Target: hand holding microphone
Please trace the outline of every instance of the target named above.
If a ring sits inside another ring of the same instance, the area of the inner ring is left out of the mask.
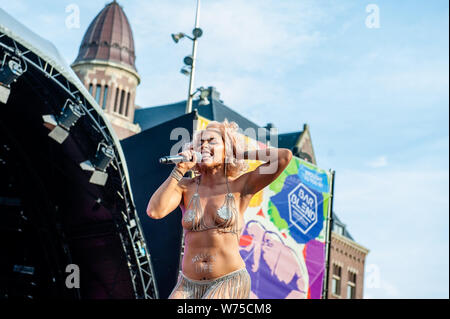
[[[199,152],[195,152],[192,150],[185,150],[177,155],[171,156],[165,156],[159,159],[160,164],[176,164],[177,167],[183,170],[187,171],[194,167],[197,163],[201,161],[202,157],[202,156]]]

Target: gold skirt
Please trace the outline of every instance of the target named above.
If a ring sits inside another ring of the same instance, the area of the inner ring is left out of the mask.
[[[187,277],[181,272],[180,272],[177,283],[170,295],[168,299],[248,299],[249,297],[251,286],[251,278],[245,267],[217,278],[209,280],[194,280]]]

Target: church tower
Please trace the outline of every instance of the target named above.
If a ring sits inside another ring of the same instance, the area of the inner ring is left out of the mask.
[[[140,78],[135,66],[135,53],[133,35],[129,22],[122,8],[117,2],[113,1],[105,6],[101,12],[96,16],[89,26],[84,36],[76,59],[71,66],[74,71],[106,114],[118,137],[122,139],[140,132],[140,126],[134,123],[136,87],[140,82]]]

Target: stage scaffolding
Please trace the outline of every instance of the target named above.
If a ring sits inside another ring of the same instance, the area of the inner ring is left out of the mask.
[[[0,54],[2,58],[6,53],[19,59],[28,67],[27,72],[41,72],[46,78],[59,86],[72,101],[77,101],[85,113],[93,130],[100,134],[103,141],[112,147],[115,155],[111,164],[120,178],[121,184],[117,191],[117,201],[121,201],[122,210],[113,216],[115,225],[120,237],[136,298],[143,299],[159,298],[155,283],[150,255],[146,243],[130,189],[128,171],[120,143],[113,130],[97,104],[74,73],[60,57],[53,45],[37,36],[0,9]]]

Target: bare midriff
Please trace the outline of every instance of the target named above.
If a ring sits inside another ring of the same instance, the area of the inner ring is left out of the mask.
[[[205,231],[195,232],[189,231],[185,232],[185,244],[184,255],[182,263],[182,270],[184,275],[193,280],[211,280],[222,276],[234,271],[245,267],[245,263],[239,253],[239,245],[236,233],[222,233],[220,229],[210,229]]]

